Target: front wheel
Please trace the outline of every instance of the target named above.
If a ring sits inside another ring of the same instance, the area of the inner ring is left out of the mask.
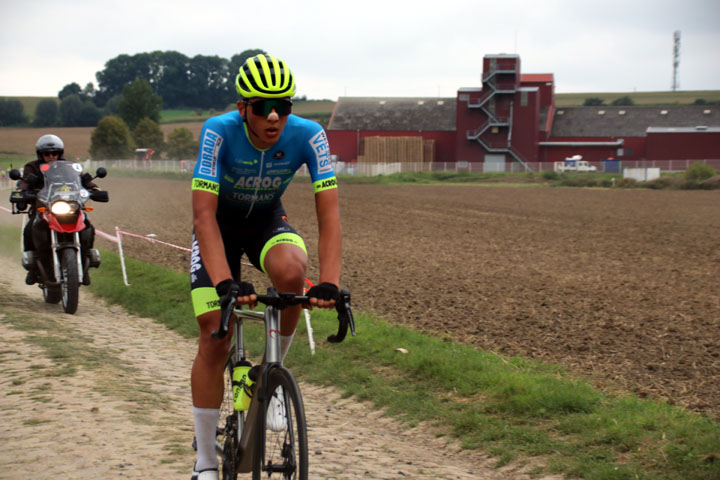
[[[227,358],[224,370],[224,395],[220,410],[220,414],[217,429],[218,438],[216,442],[216,447],[221,459],[221,476],[222,480],[236,480],[238,475],[238,459],[237,457],[239,441],[244,423],[244,412],[235,411],[233,405],[232,376],[233,367],[236,362],[235,348],[232,347]]]
[[[260,480],[264,478],[270,478],[273,473],[279,474],[281,479],[293,479],[306,480],[308,476],[308,450],[306,421],[303,402],[297,382],[289,371],[281,366],[273,369],[268,375],[267,396],[262,412],[258,417],[256,444],[253,461],[253,480]]]
[[[67,248],[62,251],[61,260],[61,275],[62,303],[65,313],[73,314],[77,311],[79,296],[79,282],[77,258],[78,252],[72,248]]]

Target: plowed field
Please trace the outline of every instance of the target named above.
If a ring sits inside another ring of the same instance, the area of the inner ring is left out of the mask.
[[[450,337],[482,349],[558,363],[609,390],[633,392],[678,404],[720,418],[720,191],[676,191],[456,186],[376,186],[340,185],[344,237],[343,286],[352,289],[355,308],[378,313],[391,322]],[[98,204],[91,217],[99,229],[112,234],[114,227],[138,234],[156,233],[160,240],[188,248],[191,236],[190,182],[109,178],[99,182],[110,191],[110,204]],[[284,196],[290,221],[305,238],[311,256],[308,277],[316,280],[316,225],[310,184],[297,180]],[[170,247],[128,237],[124,245],[126,255],[186,270],[188,254]],[[268,285],[254,272],[250,277],[261,289]]]

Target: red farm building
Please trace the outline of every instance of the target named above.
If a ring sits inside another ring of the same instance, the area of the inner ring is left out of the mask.
[[[556,162],[575,155],[582,155],[585,160],[600,164],[607,159],[653,162],[708,160],[720,167],[720,105],[653,106],[609,106],[557,107],[554,100],[554,74],[521,74],[519,55],[497,54],[483,57],[482,86],[458,89],[456,98],[415,98],[339,97],[327,130],[332,155],[345,162],[401,162],[450,163],[480,171],[537,171],[549,168],[546,162]]]

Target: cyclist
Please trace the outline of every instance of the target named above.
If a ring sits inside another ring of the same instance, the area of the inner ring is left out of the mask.
[[[36,143],[36,159],[27,163],[23,169],[23,176],[18,182],[17,186],[20,191],[35,192],[41,189],[44,183],[41,168],[42,164],[59,160],[65,161],[64,155],[64,143],[57,135],[48,134],[40,137]],[[37,250],[44,250],[43,245],[49,241],[49,229],[45,223],[36,219],[34,205],[30,205],[29,216],[23,235],[24,250],[23,259],[23,265],[28,271],[26,278],[26,284],[30,285],[37,283],[39,274],[36,265],[38,259]],[[80,233],[83,257],[89,259],[84,264],[84,284],[89,285],[90,279],[86,268],[99,265],[99,252],[93,249],[95,230],[86,215],[85,218],[86,228]],[[99,188],[85,174],[81,178],[83,187],[89,190],[95,190]],[[24,210],[28,206],[25,204],[19,209]]]
[[[287,221],[281,197],[297,170],[306,164],[313,183],[319,234],[320,283],[309,290],[310,307],[333,308],[338,295],[341,266],[341,230],[336,179],[330,162],[326,134],[319,124],[291,114],[292,98],[296,91],[294,77],[285,62],[271,55],[261,54],[250,58],[241,66],[236,77],[236,89],[240,97],[236,110],[207,120],[202,128],[200,148],[192,182],[192,198],[194,225],[190,272],[193,306],[200,328],[199,348],[192,368],[191,382],[197,453],[192,480],[213,480],[218,478],[218,461],[215,451],[216,430],[223,393],[223,370],[230,339],[214,340],[210,334],[219,326],[221,306],[228,303],[231,290],[239,291],[238,304],[254,305],[257,298],[252,284],[240,280],[240,258],[245,253],[253,266],[268,275],[271,282],[279,291],[303,293],[307,261],[304,241]],[[281,358],[285,357],[292,341],[301,310],[299,306],[284,310],[281,321]]]

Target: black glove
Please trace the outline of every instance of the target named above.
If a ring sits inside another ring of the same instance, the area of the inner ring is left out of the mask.
[[[215,288],[220,300],[220,305],[222,309],[226,308],[233,298],[248,296],[256,293],[252,284],[248,282],[235,282],[230,279],[226,279],[219,283]]]
[[[320,300],[333,300],[337,301],[339,297],[339,291],[337,286],[331,283],[327,282],[323,282],[310,288],[308,292],[307,296],[316,298]]]
[[[92,181],[92,176],[88,173],[86,172],[81,175],[81,181],[84,188],[87,188],[87,185],[91,183]]]

